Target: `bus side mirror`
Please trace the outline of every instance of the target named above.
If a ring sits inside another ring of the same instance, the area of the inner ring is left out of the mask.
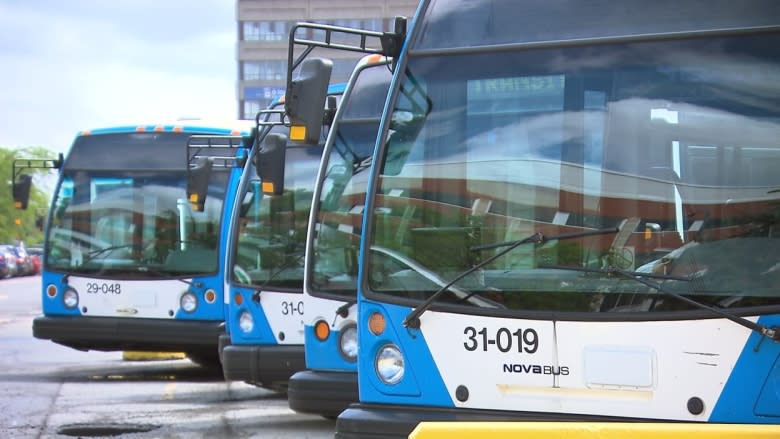
[[[285,100],[285,112],[290,120],[290,140],[316,146],[319,142],[324,116],[326,99],[333,65],[332,61],[320,58],[311,58],[303,61],[298,76],[287,85]]]
[[[20,174],[17,179],[12,182],[12,192],[15,208],[24,210],[28,208],[29,199],[32,183],[32,179],[31,175],[25,174]]]
[[[188,169],[187,180],[187,196],[193,210],[197,212],[201,212],[205,209],[205,204],[212,167],[212,161],[205,157],[200,157],[194,165]]]
[[[254,164],[256,169],[257,175],[261,180],[261,186],[263,194],[274,195],[281,195],[284,190],[285,166],[287,137],[281,134],[271,133],[265,137],[261,147],[254,156]]]

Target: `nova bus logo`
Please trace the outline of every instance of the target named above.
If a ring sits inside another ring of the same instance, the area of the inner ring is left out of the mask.
[[[511,363],[505,363],[503,366],[503,372],[506,373],[525,374],[548,375],[560,375],[564,376],[569,375],[569,368],[565,366],[537,365],[533,364]]]

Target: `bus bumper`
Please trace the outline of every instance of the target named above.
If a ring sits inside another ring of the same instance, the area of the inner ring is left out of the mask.
[[[33,319],[33,337],[50,341],[79,350],[116,351],[204,352],[216,354],[219,335],[224,332],[223,321],[172,320],[128,318],[69,316],[41,316]]]
[[[596,416],[574,415],[563,413],[544,413],[501,411],[457,408],[387,405],[354,403],[337,417],[335,439],[353,439],[369,437],[373,439],[407,439],[421,422],[500,422],[519,421],[570,422],[574,421],[587,422],[653,422],[653,420]]]
[[[289,407],[296,412],[321,415],[327,418],[335,418],[351,404],[358,401],[358,391],[357,374],[353,372],[324,371],[304,370],[296,373],[290,378],[288,388],[288,399]]]
[[[221,354],[223,372],[225,380],[242,381],[251,384],[276,390],[285,387],[291,375],[305,368],[304,345],[238,345],[232,344],[224,347]]]

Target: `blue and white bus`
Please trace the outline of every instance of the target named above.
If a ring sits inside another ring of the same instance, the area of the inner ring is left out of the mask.
[[[397,61],[369,176],[358,268],[358,352],[359,402],[338,415],[336,438],[406,438],[421,421],[539,421],[651,423],[642,433],[691,430],[691,424],[750,434],[752,426],[780,434],[780,331],[780,179],[776,170],[780,164],[780,87],[775,79],[780,65],[780,9],[774,1],[606,1],[422,0]]]
[[[45,237],[42,282],[42,316],[33,320],[33,336],[80,350],[185,352],[194,362],[210,366],[219,366],[217,346],[219,334],[224,332],[225,308],[223,299],[227,228],[244,156],[252,141],[253,121],[210,122],[193,120],[170,123],[112,127],[84,131],[77,136],[63,162],[59,164],[59,180],[51,204]],[[187,194],[188,164],[188,143],[193,135],[231,135],[240,138],[207,183],[208,198],[200,209],[193,209]]]
[[[303,344],[303,261],[309,213],[317,171],[322,154],[327,126],[321,126],[321,142],[310,145],[281,137],[288,129],[285,124],[268,121],[266,136],[260,136],[257,146],[250,152],[243,178],[237,190],[237,202],[234,208],[229,246],[228,281],[230,294],[226,297],[227,315],[226,320],[227,334],[220,343],[220,354],[224,376],[228,380],[242,381],[272,390],[283,390],[291,374],[305,367]],[[263,167],[276,168],[281,171],[281,181],[277,182],[276,190],[266,191],[267,182],[258,172],[258,164]],[[269,149],[263,144],[278,141],[285,143],[282,163],[277,164],[264,150]],[[328,87],[329,111],[333,112],[344,90],[344,84],[335,84]],[[325,105],[325,99],[319,101],[320,111]]]
[[[287,390],[289,406],[295,411],[320,415],[334,418],[350,404],[358,400],[357,367],[357,265],[364,201],[369,167],[392,73],[390,60],[378,54],[365,56],[355,67],[330,130],[317,177],[311,209],[305,264],[304,287],[304,303],[306,310],[304,325],[306,369],[291,376]]]

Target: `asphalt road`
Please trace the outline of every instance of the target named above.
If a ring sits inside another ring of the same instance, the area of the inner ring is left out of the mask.
[[[26,438],[117,437],[137,439],[164,438],[333,438],[335,422],[318,417],[298,414],[288,409],[286,397],[240,382],[224,382],[221,373],[202,369],[185,359],[161,361],[125,361],[121,352],[81,352],[32,337],[32,319],[40,313],[40,276],[0,280],[0,438],[17,439]]]

